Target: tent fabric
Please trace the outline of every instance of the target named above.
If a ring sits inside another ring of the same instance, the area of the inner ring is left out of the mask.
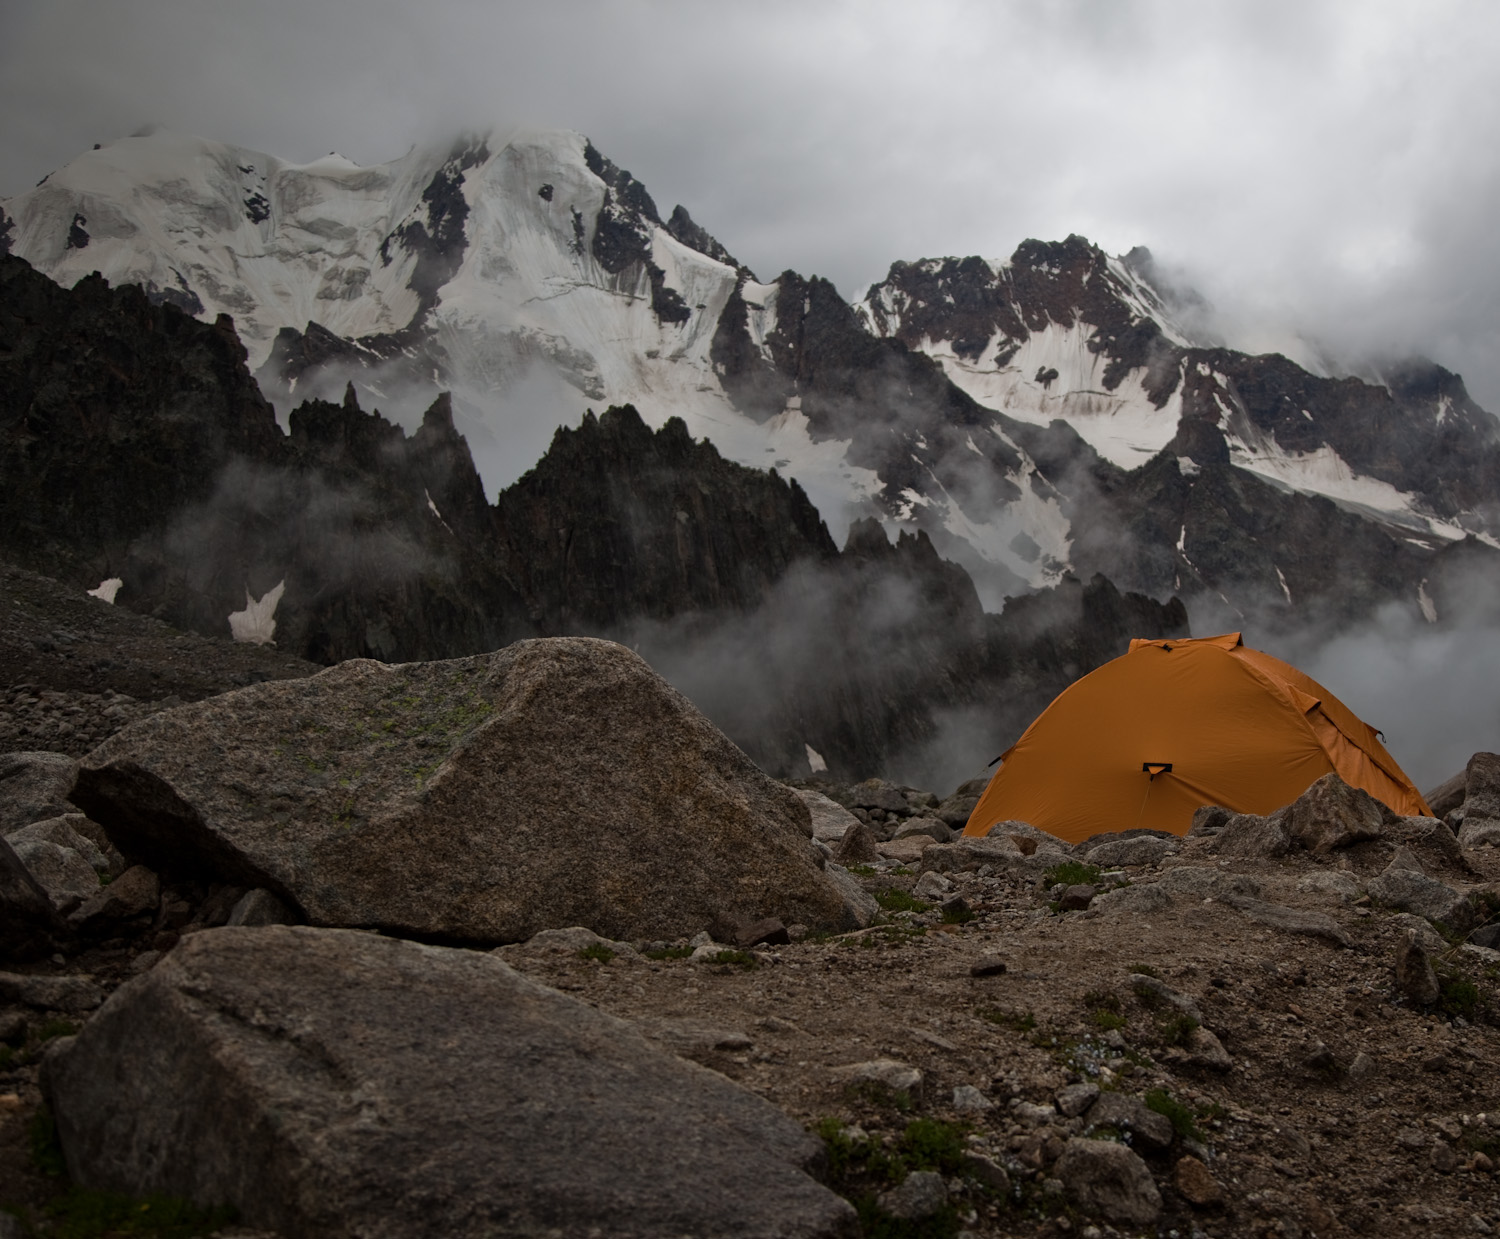
[[[1129,652],[1077,681],[1056,698],[1009,750],[969,819],[964,834],[984,835],[999,821],[1022,820],[1073,843],[1098,833],[1143,827],[1185,834],[1198,807],[1216,803],[1237,812],[1265,814],[1292,802],[1321,776],[1332,772],[1404,815],[1431,815],[1420,794],[1382,744],[1376,732],[1322,686],[1291,665],[1245,646],[1238,632],[1200,639],[1131,641]]]

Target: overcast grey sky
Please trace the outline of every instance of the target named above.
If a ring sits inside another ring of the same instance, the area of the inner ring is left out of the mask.
[[[1006,256],[1020,239],[1083,233],[1116,253],[1142,242],[1184,269],[1228,316],[1242,345],[1277,346],[1280,331],[1303,330],[1347,354],[1398,347],[1427,352],[1465,375],[1481,402],[1500,412],[1500,248],[1493,219],[1500,201],[1500,7],[1485,2],[1060,0],[1030,3],[711,3],[662,0],[517,4],[483,0],[0,0],[0,196],[18,192],[90,145],[156,122],[301,161],[335,148],[359,162],[378,162],[453,130],[516,122],[578,129],[645,182],[664,211],[678,201],[765,279],[787,267],[828,276],[853,297],[895,259],[961,253]]]

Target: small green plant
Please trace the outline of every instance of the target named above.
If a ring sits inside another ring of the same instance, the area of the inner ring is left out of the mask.
[[[1036,1029],[1037,1023],[1034,1015],[1029,1011],[1009,1011],[994,1007],[985,1007],[978,1010],[977,1015],[990,1022],[1017,1032],[1030,1033]]]
[[[1144,1099],[1146,1106],[1153,1111],[1166,1117],[1171,1123],[1175,1132],[1180,1139],[1202,1141],[1202,1135],[1196,1125],[1195,1117],[1191,1109],[1171,1096],[1167,1091],[1160,1089],[1151,1089],[1146,1092]]]
[[[877,892],[875,896],[878,905],[887,912],[903,912],[922,913],[930,910],[930,905],[899,888],[890,887]]]
[[[28,1133],[28,1143],[32,1161],[38,1172],[50,1177],[60,1177],[65,1174],[66,1166],[53,1115],[48,1107],[44,1106],[32,1118]]]
[[[1104,1032],[1117,1031],[1124,1028],[1128,1021],[1122,1013],[1101,1009],[1093,1009],[1090,1013],[1090,1019],[1094,1026]]]
[[[855,864],[847,867],[849,872],[857,876],[867,878],[875,876],[878,872],[873,866],[862,864]]]
[[[55,1017],[43,1023],[37,1031],[36,1040],[39,1045],[57,1037],[74,1035],[80,1030],[78,1025],[64,1018]]]
[[[602,943],[593,943],[580,949],[577,953],[580,959],[586,961],[595,961],[605,965],[611,962],[616,956],[616,952]]]
[[[1098,867],[1082,862],[1069,860],[1055,865],[1044,873],[1043,878],[1048,887],[1060,884],[1068,886],[1081,885],[1092,885],[1098,882],[1102,871]]]
[[[116,1236],[138,1236],[156,1239],[196,1239],[213,1233],[237,1218],[232,1208],[201,1209],[182,1199],[155,1194],[141,1199],[105,1192],[73,1187],[46,1206],[46,1212],[54,1220],[47,1232],[56,1239],[112,1239]]]
[[[1130,973],[1159,979],[1161,974],[1152,966],[1142,963],[1137,963],[1129,966],[1128,971]]]
[[[970,1129],[967,1125],[928,1118],[918,1118],[908,1124],[897,1145],[897,1151],[909,1170],[937,1171],[947,1175],[959,1174],[963,1168],[964,1138]]]
[[[663,960],[688,958],[693,954],[693,948],[689,946],[673,946],[648,950],[644,953],[648,959],[659,961]]]
[[[1460,1016],[1472,1023],[1481,1006],[1482,993],[1475,983],[1459,974],[1440,976],[1439,1009],[1449,1016]]]
[[[893,1089],[880,1081],[863,1080],[850,1083],[844,1089],[845,1098],[852,1103],[862,1103],[876,1109],[892,1109],[902,1113],[907,1113],[914,1107],[910,1094],[904,1090]]]
[[[1117,1030],[1123,1028],[1127,1022],[1123,1012],[1121,1001],[1113,992],[1095,990],[1085,993],[1083,1000],[1091,1021],[1095,1026],[1103,1031]]]
[[[967,904],[958,904],[952,907],[944,907],[941,912],[942,922],[949,924],[965,924],[976,920],[976,914]]]
[[[1163,1044],[1169,1046],[1177,1046],[1185,1044],[1193,1033],[1200,1026],[1197,1020],[1186,1014],[1178,1014],[1159,1026],[1158,1030]]]
[[[860,1222],[860,1234],[869,1239],[952,1239],[959,1231],[958,1208],[950,1203],[935,1215],[920,1219],[896,1218],[879,1206],[879,1192],[899,1183],[913,1170],[934,1170],[957,1174],[962,1168],[963,1128],[929,1119],[915,1119],[889,1147],[873,1139],[854,1141],[838,1118],[819,1120],[813,1129],[825,1145],[824,1182],[854,1205]]]
[[[709,957],[710,961],[718,964],[739,966],[749,969],[756,967],[757,963],[756,957],[751,952],[735,949],[725,949],[715,953]]]

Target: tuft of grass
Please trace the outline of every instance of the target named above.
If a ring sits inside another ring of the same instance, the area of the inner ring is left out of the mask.
[[[844,1087],[844,1097],[852,1103],[862,1103],[877,1109],[892,1109],[901,1113],[909,1113],[913,1107],[913,1100],[907,1091],[894,1089],[879,1081],[870,1080],[854,1081]]]
[[[1127,1023],[1127,1019],[1123,1014],[1101,1008],[1090,1011],[1090,1020],[1099,1030],[1107,1032],[1123,1029]]]
[[[593,943],[578,950],[577,954],[580,959],[586,961],[597,961],[601,964],[609,964],[616,956],[616,952],[602,943]]]
[[[1104,1032],[1123,1028],[1127,1022],[1119,997],[1112,992],[1095,990],[1084,993],[1083,1002],[1092,1023]]]
[[[994,1007],[983,1007],[976,1012],[980,1017],[990,1022],[1017,1032],[1030,1033],[1036,1029],[1038,1023],[1031,1011],[1008,1011]]]
[[[36,1040],[38,1046],[56,1037],[75,1035],[79,1030],[80,1026],[64,1018],[55,1017],[43,1023],[37,1031]]]
[[[717,964],[739,966],[748,969],[756,968],[758,962],[751,952],[735,949],[724,949],[709,957],[710,961]]]
[[[236,1213],[232,1208],[202,1209],[183,1199],[156,1194],[141,1199],[71,1186],[68,1191],[47,1205],[46,1211],[53,1221],[47,1233],[55,1239],[113,1239],[117,1236],[138,1236],[156,1239],[198,1239],[236,1221]]]
[[[874,894],[878,905],[887,912],[905,912],[922,913],[930,910],[930,905],[899,888],[889,887]]]
[[[937,1171],[946,1175],[959,1174],[963,1168],[964,1138],[970,1129],[966,1124],[949,1122],[930,1118],[918,1118],[908,1124],[897,1145],[897,1151],[908,1170]]]
[[[674,946],[645,951],[646,958],[658,961],[662,960],[687,958],[691,956],[694,948],[687,946]]]
[[[58,1136],[54,1117],[49,1107],[43,1106],[34,1115],[29,1126],[28,1137],[29,1150],[33,1164],[40,1173],[49,1177],[62,1177],[66,1172],[66,1165]]]
[[[1192,1032],[1199,1028],[1199,1022],[1186,1014],[1178,1014],[1159,1026],[1158,1031],[1164,1045],[1175,1046],[1185,1044]]]
[[[878,1193],[901,1182],[913,1170],[933,1170],[953,1174],[962,1170],[963,1126],[921,1118],[910,1122],[899,1138],[888,1146],[871,1139],[857,1142],[850,1139],[841,1120],[826,1117],[812,1128],[826,1147],[823,1177],[826,1184],[853,1204],[859,1217],[860,1233],[866,1239],[953,1239],[959,1233],[958,1205],[949,1202],[937,1215],[921,1219],[898,1219],[880,1207]]]
[[[866,864],[856,864],[847,867],[849,872],[857,876],[867,878],[875,876],[878,872],[874,867]]]
[[[1196,1125],[1195,1117],[1191,1109],[1162,1089],[1151,1089],[1146,1092],[1144,1099],[1146,1106],[1153,1111],[1166,1117],[1171,1123],[1179,1139],[1201,1141],[1203,1137]]]
[[[1440,990],[1438,1005],[1440,1010],[1450,1016],[1460,1016],[1473,1023],[1482,1005],[1482,992],[1475,983],[1460,975],[1439,976]]]
[[[1079,885],[1092,885],[1097,883],[1102,872],[1097,866],[1078,861],[1069,860],[1055,865],[1044,873],[1043,878],[1049,888],[1060,883],[1068,886]]]
[[[1129,966],[1127,971],[1132,974],[1136,974],[1150,977],[1160,979],[1160,975],[1157,969],[1149,965],[1142,963],[1137,963]]]

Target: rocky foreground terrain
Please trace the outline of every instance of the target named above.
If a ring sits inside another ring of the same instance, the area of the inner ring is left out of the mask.
[[[1185,839],[1127,830],[1070,847],[1022,823],[1000,823],[986,838],[958,837],[982,783],[940,795],[891,783],[773,782],[623,646],[577,638],[525,642],[470,659],[396,667],[358,660],[321,672],[264,648],[231,647],[122,612],[115,654],[83,649],[42,578],[6,576],[6,748],[0,780],[0,1234],[445,1235],[1485,1235],[1500,1225],[1500,925],[1500,758],[1484,754],[1427,799],[1440,818],[1401,818],[1331,776],[1268,819],[1204,809]]]

